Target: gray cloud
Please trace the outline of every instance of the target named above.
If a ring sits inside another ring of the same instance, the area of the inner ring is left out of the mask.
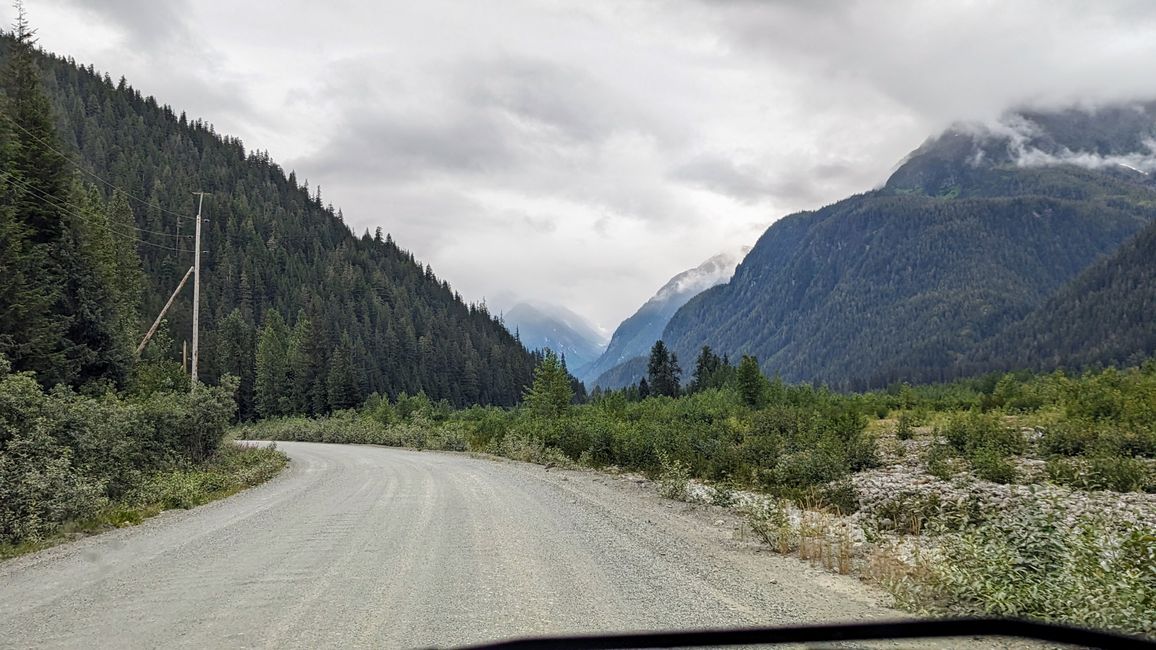
[[[766,174],[753,165],[737,163],[728,157],[704,155],[693,158],[683,163],[671,170],[671,178],[693,184],[718,193],[730,196],[742,201],[751,201],[766,197],[770,192],[770,181]]]
[[[180,48],[193,48],[200,52],[202,48],[193,37],[186,21],[190,7],[186,0],[65,0],[66,5],[91,13],[122,28],[133,46],[153,51]]]
[[[475,3],[345,1],[322,10],[302,0],[262,3],[125,0],[45,0],[31,9],[45,47],[90,62],[193,117],[203,117],[319,185],[357,230],[382,226],[472,300],[504,292],[562,303],[611,328],[672,276],[720,251],[751,243],[768,223],[790,212],[824,204],[880,184],[894,164],[932,133],[963,118],[989,121],[1011,105],[1056,105],[1076,100],[1091,104],[1156,94],[1149,63],[1156,59],[1156,6],[1145,0],[1102,1],[1041,0],[932,3],[915,0],[746,1],[589,3],[584,1]],[[1024,164],[1129,164],[1147,170],[1148,160],[1118,160],[1048,150],[1044,157],[1024,149]]]

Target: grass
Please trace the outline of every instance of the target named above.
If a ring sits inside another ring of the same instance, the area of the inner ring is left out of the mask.
[[[228,444],[220,448],[215,455],[203,464],[154,473],[143,478],[135,488],[121,500],[107,505],[92,516],[67,522],[51,534],[37,540],[14,544],[0,544],[0,560],[6,559],[41,550],[81,537],[138,524],[168,509],[188,509],[229,496],[264,482],[277,475],[288,462],[288,457],[273,447],[250,447]]]

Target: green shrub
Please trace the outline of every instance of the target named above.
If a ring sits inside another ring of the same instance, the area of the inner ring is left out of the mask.
[[[904,441],[912,439],[914,434],[911,418],[907,412],[901,412],[897,419],[895,430],[895,435],[898,440]]]
[[[1151,491],[1155,488],[1152,468],[1142,459],[1113,456],[1099,456],[1085,459],[1055,458],[1048,461],[1046,468],[1049,479],[1054,483],[1084,490],[1106,490],[1120,492]]]
[[[1156,634],[1156,587],[1156,532],[1132,522],[1115,522],[1092,516],[1071,517],[1053,507],[1032,504],[1000,514],[988,522],[940,537],[940,551],[935,560],[923,562],[923,582],[930,588],[919,592],[919,606],[952,615],[1034,618],[1096,628],[1150,635]]]
[[[799,548],[800,538],[798,527],[792,524],[786,502],[782,500],[775,500],[771,502],[759,502],[749,507],[746,512],[747,521],[753,532],[765,543],[773,549],[782,554],[787,554]]]
[[[196,392],[164,393],[120,398],[108,391],[92,390],[87,396],[61,386],[45,392],[28,373],[9,374],[5,365],[0,378],[0,542],[15,544],[43,539],[69,520],[92,516],[109,501],[117,501],[138,487],[147,475],[211,458],[218,449],[236,407],[232,397],[236,382],[227,376],[219,387],[200,387]]]
[[[1014,465],[995,448],[978,448],[972,455],[971,460],[972,466],[977,476],[981,479],[1001,484],[1012,483],[1016,480],[1017,472]]]
[[[1026,445],[1019,430],[1003,424],[998,414],[984,414],[977,411],[973,411],[952,416],[936,434],[943,436],[957,452],[970,458],[980,450],[998,454],[1004,457],[1023,453]]]
[[[660,454],[660,470],[657,477],[658,493],[665,498],[681,501],[688,501],[688,484],[691,478],[690,466],[680,460],[668,458],[665,454]]]
[[[853,483],[848,479],[844,479],[822,486],[818,491],[817,496],[819,505],[826,508],[834,509],[838,514],[845,515],[853,514],[859,510],[860,506],[859,494]]]
[[[9,438],[0,457],[0,543],[13,544],[24,542],[37,542],[53,532],[64,522],[91,514],[108,502],[103,494],[103,486],[84,476],[71,462],[71,451],[57,443],[45,431],[34,429]]]

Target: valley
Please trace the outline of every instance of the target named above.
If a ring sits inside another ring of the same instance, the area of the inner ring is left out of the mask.
[[[588,6],[576,2],[446,9],[420,3],[388,11],[354,1],[337,13],[279,6],[245,25],[248,6],[47,2],[48,28],[111,70],[43,48],[20,0],[9,32],[0,33],[0,647],[424,647],[473,644],[525,635],[955,617],[1008,617],[1156,640],[1156,109],[1147,68],[1093,93],[1156,38],[1108,9],[1095,22],[1050,6],[988,35],[1009,40],[1018,56],[956,41],[996,19],[961,6],[967,29],[923,6],[884,21],[889,3],[808,8],[760,3]],[[1019,57],[1053,10],[1075,30],[1090,23],[1128,35],[1091,57],[1058,39]],[[844,52],[841,47],[894,24],[903,32]],[[287,47],[281,28],[310,18]],[[226,9],[211,31],[188,27]]]

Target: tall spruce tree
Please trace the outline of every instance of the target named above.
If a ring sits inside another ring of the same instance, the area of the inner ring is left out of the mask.
[[[768,380],[762,373],[756,358],[748,355],[743,355],[736,371],[736,382],[740,396],[744,403],[755,408],[762,407],[766,402],[769,384]]]
[[[524,396],[524,406],[537,418],[552,421],[566,416],[570,411],[574,395],[571,385],[571,379],[558,355],[547,348],[540,363],[535,369],[533,383]]]
[[[648,369],[649,387],[652,394],[673,397],[678,397],[680,390],[680,383],[681,369],[678,363],[677,356],[666,347],[664,341],[658,340],[652,348],[648,362]]]
[[[689,387],[689,392],[698,392],[710,388],[718,388],[725,384],[731,369],[709,346],[704,345],[696,359],[692,382]]]
[[[69,249],[68,216],[62,208],[70,199],[66,160],[53,150],[56,134],[51,120],[49,103],[41,91],[40,72],[35,59],[35,39],[21,4],[17,3],[17,13],[11,48],[2,76],[4,94],[2,112],[6,138],[4,172],[7,233],[20,239],[12,247],[18,250],[19,260],[11,262],[29,285],[24,289],[14,288],[12,302],[3,306],[6,312],[19,315],[20,321],[7,323],[0,337],[14,370],[33,370],[42,383],[50,384],[73,381],[79,368],[81,355],[66,337],[71,324],[71,302],[66,294],[69,277],[65,266],[75,253]]]
[[[266,418],[287,415],[290,411],[292,401],[289,366],[289,329],[278,311],[271,309],[266,312],[265,320],[257,345],[255,377],[255,406],[258,415]]]
[[[288,353],[288,367],[290,378],[290,411],[296,414],[315,414],[312,395],[314,385],[322,371],[323,361],[321,353],[311,321],[302,309],[299,313],[291,335]]]
[[[361,389],[352,357],[352,343],[347,333],[342,335],[341,341],[334,351],[330,361],[328,371],[325,382],[329,409],[334,411],[356,407],[360,404],[362,397]]]
[[[254,364],[255,347],[254,340],[254,327],[245,317],[240,307],[233,309],[220,325],[217,335],[217,353],[221,361],[221,373],[238,377],[239,385],[236,397],[238,405],[238,419],[249,420],[255,415],[254,400],[255,369]]]

